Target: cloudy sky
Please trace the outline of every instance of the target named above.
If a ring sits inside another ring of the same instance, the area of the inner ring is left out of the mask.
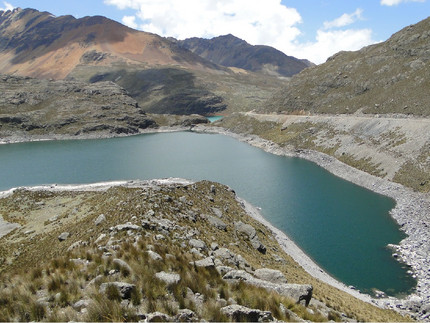
[[[11,9],[15,7],[34,8],[43,11],[49,11],[56,16],[70,14],[78,18],[89,15],[102,15],[120,22],[133,28],[179,39],[194,37],[210,38],[230,33],[254,45],[261,44],[272,46],[292,56],[308,59],[317,64],[324,62],[328,57],[341,50],[356,50],[370,44],[385,40],[402,28],[426,18],[430,13],[430,0],[10,0],[6,1],[0,0],[0,9]]]

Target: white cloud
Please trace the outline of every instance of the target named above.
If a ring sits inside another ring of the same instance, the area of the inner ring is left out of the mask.
[[[371,39],[372,33],[369,29],[357,30],[331,30],[330,28],[337,28],[344,27],[362,18],[362,10],[358,9],[353,13],[344,15],[330,22],[326,22],[322,28],[316,32],[316,39],[312,42],[302,43],[297,40],[301,33],[299,28],[302,18],[296,9],[287,7],[281,4],[281,0],[180,0],[104,0],[105,4],[113,5],[120,9],[132,9],[136,11],[135,16],[125,16],[122,22],[130,27],[158,34],[165,37],[169,36],[179,39],[194,37],[210,38],[230,33],[254,45],[258,44],[272,46],[289,55],[299,58],[306,58],[317,64],[323,62],[330,56],[340,50],[355,50],[375,42]]]
[[[295,25],[301,22],[301,17],[295,9],[282,6],[280,0],[253,1],[247,0],[184,0],[180,1],[174,0],[105,0],[106,4],[114,5],[121,9],[130,8],[136,10],[136,18],[141,21],[138,27],[145,31],[154,33],[164,36],[170,36],[181,39],[195,36],[209,38],[225,34],[231,33],[238,37],[242,38],[253,44],[258,44],[278,41],[280,38],[284,41],[292,41],[300,32]]]
[[[3,1],[3,4],[4,8],[0,8],[0,11],[4,11],[13,10],[14,8],[15,7],[11,4],[5,1]]]
[[[408,2],[424,2],[427,0],[381,0],[380,3],[381,5],[392,6],[399,5],[397,4]]]
[[[135,22],[136,18],[135,16],[124,16],[122,19],[122,23],[127,26],[131,28],[136,29],[138,28],[138,24]]]
[[[372,39],[372,31],[369,29],[360,29],[356,30],[352,29],[327,31],[321,29],[317,31],[316,41],[303,44],[296,44],[295,48],[291,48],[290,55],[297,57],[304,57],[317,64],[323,63],[327,58],[340,51],[349,51],[358,50],[365,46],[375,43],[376,41]]]
[[[358,20],[362,20],[362,14],[363,10],[359,8],[353,13],[351,14],[346,14],[346,13],[339,17],[331,21],[327,21],[323,23],[324,29],[326,29],[337,28],[346,26],[352,24]]]

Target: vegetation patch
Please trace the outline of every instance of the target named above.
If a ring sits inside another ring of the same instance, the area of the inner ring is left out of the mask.
[[[2,256],[0,279],[0,320],[5,321],[122,321],[155,320],[195,320],[224,321],[233,319],[225,313],[227,307],[236,304],[264,314],[268,310],[273,318],[284,321],[302,319],[316,321],[356,319],[363,321],[403,321],[408,319],[392,311],[384,310],[363,302],[312,277],[284,253],[268,229],[248,216],[232,190],[219,184],[203,181],[188,185],[152,185],[140,187],[113,187],[105,191],[81,192],[64,191],[60,192],[18,190],[9,197],[0,200],[0,214],[14,213],[8,220],[19,218],[23,226],[1,238],[0,251]],[[308,308],[294,299],[276,293],[266,288],[259,288],[243,282],[224,279],[225,271],[238,270],[252,275],[258,267],[279,270],[289,283],[313,285],[313,299]],[[41,231],[27,233],[42,209],[56,214],[60,210],[65,214],[52,223],[44,224]],[[255,247],[244,233],[250,228],[254,229],[259,242],[265,246],[265,253]],[[238,225],[250,225],[239,234]],[[58,237],[65,232],[70,233],[64,241]],[[219,222],[210,222],[215,216]],[[218,226],[221,220],[226,226]]]

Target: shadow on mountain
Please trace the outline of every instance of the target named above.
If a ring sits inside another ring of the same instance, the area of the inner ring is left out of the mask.
[[[181,69],[169,68],[161,68],[159,69],[135,70],[132,71],[123,69],[105,73],[100,73],[96,74],[89,79],[91,83],[102,81],[111,81],[117,83],[128,91],[129,95],[138,101],[140,106],[147,112],[162,114],[164,113],[189,115],[195,113],[205,115],[225,110],[227,105],[223,102],[223,98],[195,84],[195,76],[191,73]]]

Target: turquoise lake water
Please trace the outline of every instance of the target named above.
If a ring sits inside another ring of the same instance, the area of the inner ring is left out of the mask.
[[[222,116],[208,116],[206,117],[211,123],[222,119],[224,117]]]
[[[404,236],[388,212],[395,205],[394,201],[336,177],[315,164],[301,159],[276,156],[226,136],[185,132],[150,134],[122,138],[39,142],[4,145],[0,145],[0,190],[5,190],[13,187],[57,183],[87,183],[103,181],[179,177],[197,180],[207,179],[229,185],[242,197],[261,209],[262,214],[275,226],[282,230],[324,269],[336,278],[348,285],[352,285],[365,292],[370,292],[375,288],[391,295],[407,294],[415,285],[415,281],[406,273],[407,269],[391,257],[391,251],[385,247],[390,243],[398,243]]]

